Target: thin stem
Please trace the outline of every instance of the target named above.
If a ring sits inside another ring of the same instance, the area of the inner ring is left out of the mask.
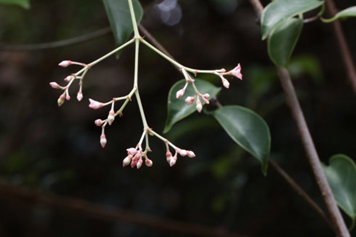
[[[117,48],[103,56],[87,65],[87,67],[91,67],[105,59],[114,54],[122,49],[126,47],[135,41],[135,39],[133,38]]]
[[[133,3],[132,5],[132,0],[128,0],[130,13],[131,18],[133,26],[134,34],[134,38],[140,38],[140,37],[137,25],[136,17],[134,12]]]
[[[356,93],[356,71],[352,57],[347,43],[339,20],[337,20],[332,22],[334,34],[336,37],[341,53],[345,68],[346,68],[349,79],[353,89],[354,93]],[[330,17],[333,17],[337,12],[337,10],[334,4],[333,0],[327,0],[326,3],[327,12]]]
[[[341,237],[350,237],[350,233],[348,231],[339,209],[336,203],[330,187],[328,183],[321,165],[321,163],[308,128],[293,85],[288,71],[286,68],[282,68],[278,67],[277,69],[280,80],[286,96],[287,103],[291,110],[292,116],[296,124],[298,131],[300,137],[308,159],[315,176],[315,178],[320,189],[335,228],[336,233]]]

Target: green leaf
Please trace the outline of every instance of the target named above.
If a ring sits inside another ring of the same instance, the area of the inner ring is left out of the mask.
[[[25,9],[30,9],[30,1],[28,0],[0,0],[0,4],[10,4],[17,5]]]
[[[331,157],[329,161],[329,167],[323,164],[323,168],[327,179],[332,191],[336,201],[340,208],[355,221],[356,219],[356,167],[355,163],[352,159],[345,155],[341,154],[338,154]]]
[[[128,0],[103,0],[108,18],[113,32],[115,40],[117,45],[120,45],[126,42],[133,31],[133,27],[129,7]],[[141,20],[143,15],[143,11],[140,2],[137,0],[132,0],[134,11],[136,17],[137,25]]]
[[[262,171],[264,175],[266,175],[268,166],[268,161],[270,150],[270,143],[271,141],[269,129],[265,121],[258,115],[252,111],[244,107],[238,106],[224,106],[214,111],[212,115],[217,119],[220,124],[231,138],[239,145],[248,152],[260,162],[262,166]]]
[[[284,67],[287,65],[292,54],[295,46],[299,38],[303,25],[303,20],[295,18],[291,18],[284,21],[272,32],[268,41],[268,53],[271,60],[278,66]]]
[[[172,127],[176,123],[186,117],[195,112],[196,110],[195,104],[189,105],[184,101],[187,96],[194,96],[196,93],[191,85],[189,84],[185,92],[183,97],[177,99],[176,96],[177,91],[183,88],[185,84],[185,80],[183,79],[174,84],[170,90],[168,97],[168,103],[167,105],[168,109],[167,118],[165,126],[164,133],[168,132]],[[195,79],[195,85],[202,94],[206,93],[210,94],[210,98],[216,95],[221,89],[208,82],[197,79]],[[201,100],[202,104],[205,102]]]
[[[336,14],[333,18],[329,19],[320,19],[325,23],[330,23],[338,19],[341,19],[351,17],[356,17],[356,6],[355,6],[348,8],[341,11]]]
[[[266,7],[263,12],[261,17],[261,21],[262,39],[266,39],[271,32],[281,24],[285,20],[294,16],[307,12],[316,8],[324,4],[324,1],[314,0],[280,0],[269,3]]]

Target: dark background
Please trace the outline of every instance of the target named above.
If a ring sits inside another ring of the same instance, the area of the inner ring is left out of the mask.
[[[84,81],[84,100],[80,103],[76,101],[77,83],[71,87],[72,99],[59,108],[56,103],[60,92],[51,88],[48,83],[54,81],[64,85],[62,79],[79,69],[75,66],[60,69],[57,63],[67,59],[88,63],[100,57],[116,47],[111,33],[99,38],[82,43],[59,48],[29,51],[0,51],[0,178],[2,183],[31,190],[43,195],[52,194],[80,199],[105,206],[141,213],[164,219],[169,219],[218,228],[252,236],[335,236],[330,228],[285,182],[271,167],[266,178],[261,174],[259,163],[235,144],[209,115],[196,113],[180,122],[165,136],[178,146],[193,150],[197,157],[193,159],[179,158],[176,165],[170,168],[165,160],[165,146],[156,138],[149,139],[153,152],[148,154],[154,163],[152,168],[143,167],[139,170],[122,166],[122,160],[126,155],[126,148],[136,146],[142,131],[142,125],[135,99],[126,108],[123,116],[106,129],[107,147],[102,149],[99,142],[100,129],[94,125],[94,119],[107,117],[108,109],[93,110],[88,108],[88,98],[104,101],[126,94],[131,89],[133,77],[133,46],[126,48],[119,59],[111,57],[90,70]],[[324,208],[323,202],[306,159],[273,65],[268,59],[266,42],[262,41],[255,14],[247,1],[231,0],[201,0],[179,1],[172,12],[174,17],[181,8],[182,18],[174,22],[175,18],[162,19],[157,6],[161,1],[141,1],[145,11],[142,23],[179,62],[189,67],[205,69],[232,68],[241,63],[244,80],[230,79],[230,90],[222,89],[218,99],[223,105],[234,104],[249,107],[262,116],[268,123],[272,136],[271,157],[279,163],[314,200]],[[356,104],[355,95],[352,90],[330,25],[314,22],[305,25],[291,63],[291,73],[309,126],[321,159],[325,164],[333,154],[344,153],[355,159]],[[43,43],[66,39],[92,32],[109,25],[102,1],[86,1],[32,0],[30,11],[8,5],[0,5],[0,38],[2,45]],[[118,221],[107,221],[93,216],[54,209],[39,202],[34,203],[24,198],[7,198],[0,201],[0,237],[32,236],[190,236]],[[165,60],[142,45],[140,57],[139,79],[140,91],[149,125],[159,132],[164,131],[167,97],[170,87],[183,76]],[[351,19],[342,23],[352,56],[356,59],[356,19]],[[354,2],[350,0],[337,1],[337,7],[341,9],[351,6]],[[216,77],[199,77],[208,80],[221,87],[221,81]],[[6,196],[6,189],[1,189],[1,196]],[[345,215],[346,224],[351,220]]]

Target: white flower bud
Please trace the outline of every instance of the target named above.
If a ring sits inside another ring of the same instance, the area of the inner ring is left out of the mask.
[[[189,105],[190,105],[194,102],[195,98],[196,97],[188,96],[185,100],[185,102]]]
[[[66,67],[72,64],[73,63],[69,60],[65,60],[60,63],[58,65],[62,67]]]
[[[145,160],[145,164],[147,167],[151,167],[153,164],[152,160],[148,159]]]
[[[64,104],[63,103],[65,102],[65,93],[64,93],[58,98],[57,102],[59,107],[60,106]]]
[[[81,91],[80,90],[77,94],[77,100],[80,101],[83,99],[83,95]]]
[[[124,167],[130,164],[132,157],[133,156],[129,155],[123,160],[123,167]]]
[[[196,102],[196,108],[199,113],[202,111],[202,105],[200,99],[198,98]]]
[[[106,146],[107,142],[107,140],[105,134],[101,134],[100,139],[100,143],[103,148]]]
[[[60,89],[62,87],[60,85],[55,82],[51,82],[49,83],[52,88],[56,89]]]
[[[187,151],[187,156],[191,158],[194,158],[195,157],[195,153],[192,151]]]
[[[115,119],[115,115],[114,117],[115,114],[113,110],[110,110],[108,117],[107,121],[108,119],[108,124],[111,125]]]
[[[184,88],[182,89],[178,91],[177,90],[176,97],[177,99],[181,98],[184,94],[185,93],[185,89]]]
[[[184,157],[185,156],[187,155],[187,151],[183,149],[181,150],[180,150],[179,154]]]

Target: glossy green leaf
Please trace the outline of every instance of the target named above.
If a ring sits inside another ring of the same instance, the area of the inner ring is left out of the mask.
[[[271,60],[278,66],[284,67],[287,65],[292,54],[295,46],[299,38],[303,25],[303,20],[295,18],[291,18],[286,20],[275,29],[271,34],[268,40],[268,53]]]
[[[322,5],[325,1],[313,0],[277,0],[279,1],[274,1],[267,5],[263,12],[261,17],[261,21],[262,39],[266,39],[271,32],[275,29],[283,22],[287,19],[291,18],[294,16],[307,12],[316,8]]]
[[[112,32],[113,30],[115,40],[117,45],[120,45],[126,42],[133,31],[133,27],[129,7],[128,0],[103,0],[108,18],[111,26]],[[143,11],[140,2],[137,0],[132,0],[133,5],[137,23],[141,21],[143,15]]]
[[[0,0],[0,4],[10,4],[19,6],[25,9],[29,9],[30,7],[30,1],[28,0]]]
[[[195,112],[196,110],[195,104],[189,105],[184,101],[187,96],[194,96],[195,92],[192,86],[188,85],[185,92],[184,96],[178,99],[177,100],[176,95],[177,91],[183,88],[185,84],[185,80],[180,80],[171,87],[168,97],[168,102],[167,107],[168,107],[166,124],[165,125],[164,133],[168,132],[172,127],[176,123],[186,117]],[[197,79],[195,79],[195,85],[198,89],[201,94],[209,93],[211,99],[211,97],[216,95],[221,89],[208,82]],[[205,102],[201,100],[202,104]]]
[[[238,106],[224,106],[214,111],[212,115],[214,116],[230,137],[239,145],[248,152],[260,162],[262,166],[262,171],[264,175],[266,175],[268,166],[268,161],[270,150],[270,143],[271,141],[269,129],[265,121],[258,115],[254,112],[244,107]]]
[[[338,19],[341,19],[351,17],[356,17],[356,6],[354,6],[349,8],[348,8],[341,11],[336,14],[333,18],[329,19],[322,19],[322,21],[326,23],[330,23]]]
[[[329,166],[323,165],[323,167],[325,174],[334,196],[337,203],[341,209],[355,221],[356,217],[356,167],[355,163],[352,159],[345,155],[338,154],[331,157],[329,161]]]

